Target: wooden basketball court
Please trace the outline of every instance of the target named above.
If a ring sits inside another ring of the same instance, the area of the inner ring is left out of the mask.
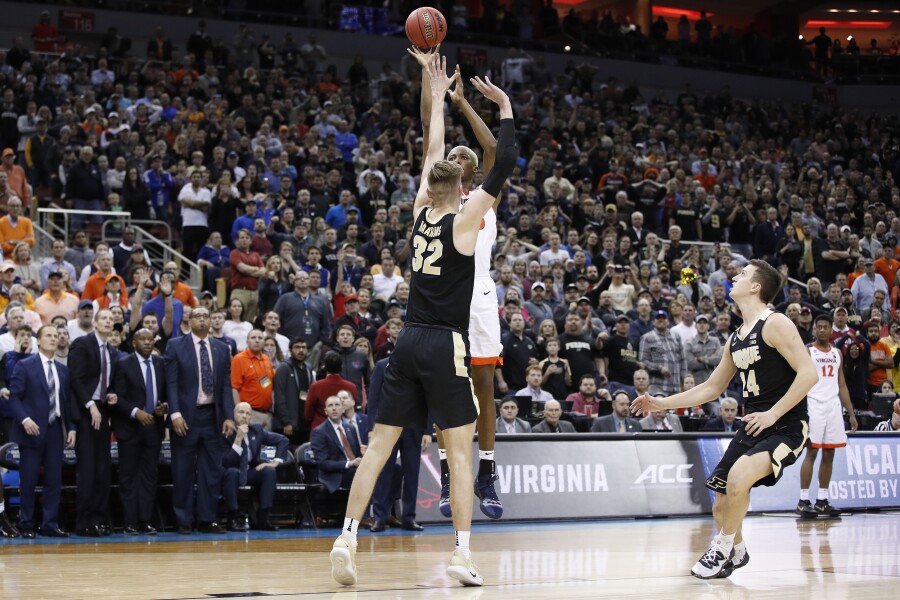
[[[54,598],[179,599],[245,597],[364,599],[487,599],[499,598],[564,600],[581,598],[752,599],[896,599],[900,585],[900,513],[859,514],[832,521],[800,521],[789,516],[748,518],[745,529],[751,561],[728,580],[701,581],[689,575],[689,569],[705,549],[711,535],[711,520],[701,518],[475,525],[471,543],[486,585],[482,588],[463,588],[443,574],[452,549],[452,530],[447,525],[429,525],[424,534],[408,535],[392,530],[379,534],[361,533],[357,557],[361,583],[354,588],[341,588],[331,580],[328,553],[338,530],[287,530],[272,534],[211,536],[164,534],[150,539],[115,535],[103,542],[74,537],[63,544],[40,538],[34,541],[0,541],[0,592],[3,598]]]

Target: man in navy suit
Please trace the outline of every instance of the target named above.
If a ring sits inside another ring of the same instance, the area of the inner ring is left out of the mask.
[[[154,334],[146,329],[139,329],[133,336],[134,352],[117,363],[112,385],[119,398],[117,404],[112,407],[112,427],[118,441],[118,473],[126,535],[156,535],[156,530],[149,523],[153,511],[157,488],[159,455],[164,434],[167,393],[163,361],[161,357],[152,355],[155,339]]]
[[[249,403],[241,402],[234,407],[235,432],[229,440],[231,447],[226,453],[223,462],[225,470],[223,485],[223,495],[230,514],[228,529],[234,531],[247,531],[247,526],[243,518],[238,516],[238,486],[251,485],[259,495],[259,510],[256,528],[262,530],[277,531],[278,527],[270,522],[269,513],[273,503],[276,486],[276,467],[285,460],[288,450],[288,439],[281,434],[265,431],[261,425],[251,423],[253,409]],[[274,447],[274,456],[264,456],[263,451],[272,451],[265,447]]]
[[[379,476],[374,489],[372,503],[374,522],[370,530],[374,532],[383,531],[389,525],[400,525],[403,529],[411,531],[421,531],[425,528],[416,522],[415,513],[421,455],[429,446],[432,439],[431,432],[425,430],[426,422],[420,428],[404,428],[391,456],[400,455],[400,467],[393,461],[389,461]],[[377,362],[374,368],[368,398],[368,411],[373,418],[369,420],[373,427],[380,407],[381,391],[384,380],[384,374],[389,358],[385,358]],[[398,523],[390,514],[398,488],[402,505],[402,521]]]
[[[591,432],[614,433],[638,433],[644,431],[639,421],[630,417],[630,399],[627,393],[623,391],[619,391],[614,395],[612,403],[613,407],[613,413],[595,420],[591,428]]]
[[[231,355],[227,346],[209,336],[210,316],[209,309],[198,307],[192,311],[189,322],[191,333],[168,341],[165,358],[165,375],[171,427],[173,494],[173,505],[180,534],[191,534],[194,517],[194,483],[197,483],[196,513],[199,529],[203,533],[225,533],[225,529],[215,521],[223,473],[222,460],[227,447],[225,439],[234,432],[232,394],[230,378]]]
[[[35,490],[41,466],[44,473],[43,500],[43,519],[40,534],[51,537],[69,537],[58,525],[58,512],[62,486],[63,446],[74,448],[76,439],[76,432],[70,419],[69,392],[69,376],[67,367],[54,360],[58,339],[57,328],[52,325],[44,325],[38,331],[38,353],[16,363],[10,384],[9,409],[14,418],[13,439],[20,447],[20,531],[24,538],[34,538],[37,534],[34,523]]]
[[[369,420],[366,414],[356,412],[355,400],[347,390],[342,390],[336,394],[341,399],[344,410],[343,417],[353,428],[357,435],[363,454],[368,444],[368,434],[371,429]]]
[[[111,407],[118,399],[111,389],[118,353],[106,342],[113,328],[113,316],[109,309],[101,309],[93,316],[94,331],[73,341],[68,356],[68,367],[71,379],[72,415],[78,423],[78,432],[76,448],[77,460],[76,531],[80,536],[97,537],[109,535],[109,497],[111,481],[110,431],[109,422]]]
[[[341,399],[336,396],[331,396],[326,400],[325,409],[327,419],[313,430],[311,437],[311,446],[318,469],[318,479],[331,494],[341,488],[349,488],[362,458],[362,451],[355,430],[343,417],[343,405]]]

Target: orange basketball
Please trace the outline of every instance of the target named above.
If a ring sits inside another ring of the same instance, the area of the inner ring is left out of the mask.
[[[441,12],[431,7],[422,7],[413,11],[406,20],[405,29],[407,37],[413,45],[423,50],[428,50],[443,42],[447,32],[447,23]]]

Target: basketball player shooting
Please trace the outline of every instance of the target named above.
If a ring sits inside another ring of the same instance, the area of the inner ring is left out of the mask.
[[[479,454],[479,468],[474,488],[483,514],[492,519],[501,519],[503,508],[494,485],[497,477],[494,457],[497,415],[494,399],[494,381],[496,366],[502,363],[502,341],[497,311],[498,303],[495,284],[490,275],[492,251],[497,237],[497,211],[500,201],[499,194],[482,221],[475,249],[475,281],[470,310],[469,335],[473,383],[480,410],[477,422]],[[451,100],[465,117],[483,151],[483,172],[489,172],[494,165],[497,143],[489,128],[465,98],[462,78],[457,64],[455,76],[457,82],[450,94]],[[479,169],[478,157],[473,150],[465,146],[456,146],[447,154],[447,160],[458,164],[462,170],[463,205],[474,188],[474,178]],[[430,127],[428,120],[431,110],[431,86],[426,67],[432,55],[413,48],[408,51],[422,66],[421,114],[423,125],[423,138],[426,149],[430,140]],[[450,498],[450,475],[442,430],[437,428],[441,476],[440,512],[446,517],[452,517]]]
[[[800,474],[801,483],[800,498],[796,511],[802,518],[815,518],[820,515],[827,517],[838,517],[842,511],[830,504],[828,492],[831,479],[835,449],[846,447],[847,440],[841,408],[846,409],[850,421],[851,431],[857,431],[858,425],[844,377],[841,352],[829,343],[833,331],[832,320],[828,315],[818,315],[814,325],[815,341],[809,345],[809,352],[817,375],[818,381],[808,394],[808,402],[810,433],[807,447]],[[819,469],[817,500],[813,506],[809,500],[809,489],[817,456],[820,450],[822,456]]]
[[[630,406],[633,413],[682,408],[705,403],[722,395],[736,373],[740,375],[747,412],[743,419],[746,428],[737,432],[720,462],[706,481],[707,487],[716,492],[713,514],[718,531],[707,550],[690,571],[694,576],[703,579],[727,577],[736,569],[748,564],[749,556],[741,532],[741,526],[749,506],[751,488],[760,485],[771,486],[776,484],[786,467],[795,462],[803,450],[809,432],[806,396],[818,379],[812,362],[795,326],[786,316],[767,307],[783,284],[782,275],[773,267],[762,260],[752,260],[734,277],[731,296],[744,318],[744,324],[728,338],[722,360],[707,381],[685,392],[666,398],[657,398],[643,393]]]
[[[370,442],[352,483],[342,534],[335,540],[330,556],[334,580],[343,585],[355,585],[358,576],[355,561],[357,529],[379,475],[404,427],[411,427],[424,421],[429,413],[444,433],[450,472],[455,482],[450,497],[457,544],[446,573],[467,586],[484,585],[469,549],[472,511],[471,444],[479,409],[469,374],[468,328],[475,273],[475,248],[481,223],[513,169],[518,155],[511,104],[506,94],[487,79],[472,78],[471,83],[484,96],[499,105],[501,122],[496,163],[479,189],[472,192],[466,205],[460,208],[461,186],[459,165],[443,159],[445,127],[443,117],[443,98],[458,75],[446,76],[446,59],[435,52],[428,64],[432,105],[430,120],[431,135],[423,167],[423,178],[414,205],[414,228],[410,242],[413,250],[411,286],[406,325],[400,335],[385,372],[382,404]]]

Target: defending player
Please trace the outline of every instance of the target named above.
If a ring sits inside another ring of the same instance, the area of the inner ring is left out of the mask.
[[[858,426],[844,378],[841,352],[830,344],[830,337],[833,331],[831,318],[824,314],[816,318],[814,327],[815,341],[809,345],[809,352],[819,380],[808,394],[809,428],[809,441],[800,474],[801,483],[800,498],[796,511],[803,518],[814,518],[818,516],[839,516],[841,511],[830,504],[828,494],[832,471],[835,449],[845,447],[847,443],[841,405],[846,409],[849,416],[851,431],[856,431]],[[818,496],[815,505],[810,505],[809,490],[816,458],[820,448],[822,457],[819,468]]]
[[[502,345],[499,321],[497,317],[498,303],[495,283],[490,276],[492,251],[497,237],[497,210],[500,200],[499,194],[490,210],[485,215],[479,231],[475,251],[475,279],[469,326],[469,337],[473,383],[480,410],[477,425],[479,452],[479,470],[475,485],[475,494],[479,497],[481,512],[491,519],[501,519],[503,508],[495,489],[496,471],[494,456],[497,417],[494,396],[494,379],[496,366],[502,364]],[[484,159],[483,168],[486,173],[493,167],[497,144],[490,130],[465,98],[458,65],[456,71],[457,82],[449,97],[464,115],[483,151]],[[478,158],[474,151],[465,146],[456,146],[447,156],[447,160],[459,164],[462,170],[463,205],[474,187],[474,177],[478,170]],[[412,53],[422,66],[422,86],[420,112],[422,116],[424,145],[428,147],[430,131],[428,120],[431,109],[430,83],[426,67],[430,56],[415,49]],[[439,505],[441,513],[447,518],[452,516],[450,500],[450,475],[441,428],[437,428],[438,445],[441,470],[441,495]]]
[[[423,169],[426,179],[419,188],[414,207],[412,278],[406,326],[400,335],[385,374],[381,409],[366,452],[353,480],[342,534],[334,541],[331,557],[333,578],[342,585],[352,585],[357,581],[355,559],[357,529],[377,479],[403,428],[423,421],[429,413],[443,430],[451,474],[457,482],[451,495],[457,544],[446,573],[466,585],[479,586],[484,584],[469,551],[472,508],[471,445],[478,408],[469,374],[468,325],[475,270],[474,253],[481,221],[512,171],[517,155],[511,104],[505,93],[487,80],[471,79],[476,89],[499,106],[501,118],[497,162],[480,189],[473,192],[465,206],[460,210],[460,166],[442,159],[444,134],[443,99],[454,79],[446,76],[446,59],[435,53],[428,66],[433,106],[430,116],[431,136]]]
[[[768,308],[782,284],[782,275],[774,268],[762,260],[752,260],[734,278],[731,296],[743,316],[744,324],[728,338],[722,360],[707,381],[685,392],[666,398],[657,398],[644,393],[634,401],[631,408],[633,413],[693,406],[710,401],[723,393],[736,373],[740,376],[748,414],[742,418],[746,426],[736,434],[720,462],[707,480],[706,486],[716,492],[713,513],[718,532],[709,547],[690,572],[698,578],[728,577],[734,569],[747,565],[749,558],[741,533],[741,525],[748,508],[751,488],[760,485],[773,486],[781,476],[785,467],[796,461],[803,449],[808,435],[806,395],[817,380],[812,362],[795,326],[787,317]]]

